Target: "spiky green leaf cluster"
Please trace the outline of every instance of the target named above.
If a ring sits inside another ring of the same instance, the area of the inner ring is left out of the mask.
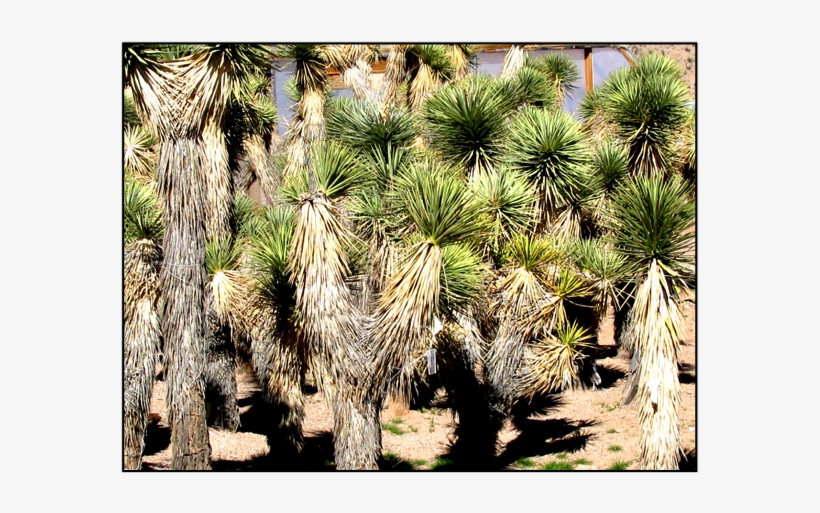
[[[439,152],[444,160],[454,166],[460,166],[468,172],[478,169],[490,169],[496,167],[501,158],[507,118],[511,111],[512,105],[508,98],[498,93],[498,89],[493,80],[485,76],[476,76],[447,86],[437,91],[424,104],[424,116],[428,126],[431,148]]]
[[[530,67],[544,74],[548,83],[552,84],[556,92],[556,106],[560,108],[566,96],[572,96],[577,88],[574,83],[580,79],[580,74],[577,64],[567,55],[562,53],[552,52],[544,56],[534,59],[530,59],[525,63],[525,67]]]
[[[290,203],[297,203],[301,201],[304,194],[320,193],[330,199],[336,199],[349,193],[353,189],[361,185],[366,175],[366,171],[357,155],[345,147],[333,142],[326,142],[322,144],[313,145],[311,152],[312,170],[304,169],[286,182],[281,189],[282,196]]]
[[[522,268],[529,272],[531,272],[554,260],[557,254],[556,248],[552,240],[544,237],[529,235],[518,235],[511,240],[506,249],[506,252],[510,261],[514,266]]]
[[[212,277],[218,273],[223,271],[236,270],[238,263],[241,253],[241,247],[229,239],[213,239],[206,242],[205,251],[205,264],[209,277]]]
[[[689,99],[686,86],[679,76],[677,65],[667,57],[657,56],[642,57],[634,68],[626,68],[610,75],[602,88],[603,106],[606,117],[613,125],[616,135],[628,146],[630,171],[635,174],[653,174],[669,172],[675,153],[674,143],[677,135],[683,127],[688,116],[687,103]]]
[[[476,252],[469,244],[451,244],[444,247],[442,251],[442,260],[440,305],[444,311],[449,313],[458,312],[465,312],[481,293],[485,270],[485,266]]]
[[[144,239],[159,241],[162,237],[163,232],[162,215],[155,189],[150,186],[141,184],[126,174],[124,185],[123,207],[124,225],[124,243],[127,245],[135,240]]]
[[[489,219],[489,229],[491,236],[490,244],[495,246],[517,234],[527,232],[531,227],[535,218],[535,194],[526,179],[518,173],[506,168],[500,168],[498,172],[490,171],[479,172],[470,183],[470,187],[484,215]]]
[[[589,145],[580,129],[580,125],[567,112],[552,112],[531,108],[524,108],[513,122],[510,132],[506,158],[512,168],[522,172],[538,190],[539,199],[549,211],[569,204],[580,189],[584,186],[587,175],[586,168],[590,160]]]
[[[409,171],[397,178],[397,189],[398,201],[421,233],[432,243],[441,247],[451,243],[460,242],[479,236],[476,232],[476,221],[479,214],[479,206],[473,199],[464,181],[455,175],[452,170],[432,160],[424,160],[411,167]]]
[[[326,131],[328,139],[337,141],[355,150],[387,159],[390,148],[403,148],[410,145],[416,136],[416,120],[414,115],[407,110],[399,107],[393,108],[384,117],[377,102],[345,98],[338,98],[329,103]]]
[[[527,105],[538,107],[552,107],[561,103],[557,89],[547,78],[543,72],[529,66],[524,66],[516,72],[514,76],[506,80],[501,80],[499,84],[499,91],[510,99],[515,108]]]
[[[629,171],[628,164],[628,155],[626,149],[622,145],[611,139],[606,139],[597,147],[593,155],[592,164],[593,171],[602,189],[607,196],[611,196],[618,184],[627,176]]]
[[[632,272],[639,275],[645,272],[652,260],[657,260],[668,275],[688,278],[693,271],[694,235],[695,207],[689,196],[691,186],[678,177],[665,178],[659,175],[650,177],[636,177],[627,181],[617,190],[612,202],[611,227],[616,251],[624,257]]]
[[[256,289],[259,294],[276,305],[293,304],[294,288],[290,283],[287,269],[288,257],[294,230],[296,225],[296,216],[293,210],[285,206],[265,207],[260,217],[261,221],[251,240],[250,251],[250,266],[257,285]]]

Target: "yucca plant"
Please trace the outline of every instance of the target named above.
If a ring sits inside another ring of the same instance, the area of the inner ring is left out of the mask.
[[[391,142],[385,152],[367,156],[363,163],[368,175],[367,181],[368,185],[358,190],[347,204],[356,234],[367,246],[367,282],[363,307],[368,310],[372,304],[369,300],[371,295],[380,293],[397,267],[399,249],[397,245],[403,233],[407,232],[408,220],[406,215],[397,211],[394,191],[396,178],[410,167],[414,159],[412,151],[398,147],[394,148]]]
[[[448,49],[449,57],[454,70],[452,75],[453,80],[460,80],[465,78],[473,72],[476,66],[474,60],[477,54],[477,50],[474,45],[464,44],[449,44]]]
[[[418,109],[426,98],[438,88],[451,79],[455,71],[455,67],[451,59],[447,45],[417,44],[411,46],[406,57],[408,78],[408,91],[407,102],[411,109]]]
[[[531,67],[526,66],[521,68],[509,78],[498,82],[499,92],[511,100],[515,108],[528,105],[541,108],[546,107],[551,107],[560,101],[557,88],[549,81],[544,73]]]
[[[324,106],[328,89],[326,62],[323,55],[321,45],[311,44],[291,44],[278,49],[280,54],[294,60],[296,66],[293,83],[299,95],[294,117],[285,135],[287,158],[283,176],[288,177],[309,166],[309,154],[312,144],[324,138]]]
[[[682,140],[679,144],[679,160],[682,166],[681,171],[683,177],[694,185],[696,181],[696,117],[694,109],[691,109],[684,127]]]
[[[570,114],[563,112],[550,112],[529,107],[524,108],[514,120],[510,129],[506,158],[512,168],[524,174],[538,193],[539,214],[542,221],[549,224],[553,221],[560,208],[567,206],[583,186],[590,157],[589,147],[579,125]]]
[[[259,180],[265,197],[272,200],[276,198],[280,178],[274,168],[270,153],[273,147],[281,143],[281,138],[277,132],[277,109],[270,96],[270,80],[267,76],[249,75],[241,88],[236,88],[229,101],[224,128],[229,159],[230,168],[232,172],[234,191],[246,193],[255,179]]]
[[[389,111],[392,104],[398,103],[398,95],[403,85],[407,83],[405,101],[410,110],[417,110],[431,93],[451,79],[456,74],[463,74],[463,58],[453,54],[448,45],[416,44],[403,44],[401,45],[391,45],[387,58],[384,76],[377,96],[383,113]]]
[[[325,45],[322,49],[323,56],[329,65],[334,66],[340,73],[344,83],[353,93],[355,98],[372,101],[376,101],[376,92],[370,83],[371,67],[372,63],[379,59],[380,53],[378,45],[363,45],[346,44],[342,45]]]
[[[649,175],[670,173],[675,156],[675,140],[685,124],[688,112],[686,105],[689,100],[687,89],[678,72],[677,64],[669,58],[661,56],[646,56],[639,59],[635,67],[624,69],[609,76],[603,90],[603,106],[607,117],[613,125],[615,134],[628,148],[630,171],[634,174]]]
[[[313,174],[305,170],[290,184],[285,185],[285,197],[296,205],[299,212],[288,263],[290,278],[296,289],[296,307],[299,314],[299,332],[305,346],[305,354],[319,386],[333,402],[335,417],[334,441],[337,469],[374,469],[381,444],[377,405],[369,393],[370,379],[368,349],[364,344],[363,315],[356,307],[347,282],[350,272],[348,256],[345,248],[352,236],[343,223],[335,203],[361,183],[364,173],[357,156],[333,142],[312,149]],[[316,184],[310,185],[311,176]]]
[[[524,65],[530,67],[544,74],[547,80],[555,89],[556,93],[555,98],[555,103],[551,106],[557,110],[561,109],[567,96],[572,96],[577,88],[574,83],[580,79],[580,75],[577,65],[568,55],[562,53],[552,52],[544,56],[534,59],[529,59]]]
[[[596,316],[599,320],[604,317],[610,304],[618,307],[624,298],[621,284],[625,277],[625,261],[623,257],[610,248],[600,239],[585,239],[576,241],[573,250],[575,254],[575,263],[582,272],[586,274],[586,278],[591,284],[593,291],[592,299]]]
[[[249,332],[254,370],[263,389],[265,400],[278,414],[278,418],[272,417],[268,426],[270,450],[280,456],[284,453],[299,454],[305,445],[302,424],[304,417],[304,396],[302,388],[307,367],[307,357],[298,332],[298,313],[296,309],[296,291],[288,271],[288,262],[296,220],[295,212],[289,206],[281,205],[276,207],[268,207],[253,221],[245,225],[248,242],[248,257],[247,272],[250,284],[243,321]]]
[[[604,139],[615,137],[615,127],[608,117],[605,104],[606,98],[605,94],[607,82],[603,84],[593,89],[588,90],[583,97],[578,107],[578,113],[582,120],[582,128],[585,133],[588,134],[592,141],[600,141]]]
[[[377,302],[370,337],[373,346],[375,379],[380,390],[390,392],[407,402],[411,393],[410,387],[416,376],[416,362],[434,343],[432,332],[434,317],[444,313],[442,285],[447,278],[445,274],[443,248],[449,245],[467,241],[476,236],[474,224],[480,209],[471,199],[465,183],[438,163],[425,161],[417,164],[405,175],[400,178],[400,186],[395,190],[402,208],[419,234],[408,253],[408,258],[391,278]],[[453,291],[451,283],[445,286]],[[480,268],[472,271],[479,274]]]
[[[151,187],[138,183],[130,175],[126,175],[123,206],[124,220],[124,239],[125,245],[123,258],[124,268],[123,312],[124,316],[123,409],[124,469],[129,470],[140,470],[155,369],[160,351],[160,330],[159,307],[160,296],[159,275],[162,258],[162,216],[155,193]]]
[[[634,349],[634,366],[637,379],[629,381],[637,390],[625,390],[626,397],[636,397],[639,406],[641,430],[641,466],[646,469],[677,469],[682,454],[678,410],[680,399],[680,389],[677,366],[679,345],[683,335],[683,321],[677,306],[678,287],[684,286],[693,274],[694,206],[689,199],[690,187],[677,177],[669,179],[657,176],[641,177],[628,181],[618,191],[612,204],[613,241],[616,251],[623,257],[635,288],[634,303],[628,318],[628,329]]]
[[[599,196],[596,201],[594,218],[599,225],[603,222],[609,204],[616,188],[629,175],[628,156],[626,148],[614,140],[609,138],[603,140],[594,148],[591,167],[594,181],[597,183]]]
[[[527,55],[522,45],[512,45],[505,56],[502,69],[500,76],[503,79],[511,78],[523,67],[527,57]]]
[[[465,80],[448,85],[430,96],[424,107],[424,116],[429,134],[430,147],[439,153],[445,162],[462,168],[471,177],[481,170],[494,170],[500,162],[503,148],[503,139],[506,132],[506,120],[511,112],[512,105],[508,98],[497,93],[497,87],[492,79],[485,76],[475,76]]]
[[[522,323],[542,310],[548,304],[550,296],[544,283],[549,272],[549,265],[556,256],[555,247],[546,238],[523,235],[517,235],[506,246],[508,264],[502,276],[494,283],[492,292],[493,300],[489,311],[498,321],[498,327],[486,355],[485,374],[491,389],[493,406],[504,415],[509,415],[517,393],[514,379],[521,368],[526,346],[531,339],[521,328]]]
[[[153,169],[156,158],[153,148],[155,142],[149,133],[140,125],[131,125],[125,129],[123,136],[123,154],[124,168],[130,172],[137,179],[144,183],[152,181],[154,177]]]

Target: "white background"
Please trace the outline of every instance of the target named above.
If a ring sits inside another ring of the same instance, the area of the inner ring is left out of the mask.
[[[818,284],[818,128],[820,120],[817,49],[818,3],[772,2],[648,2],[472,3],[301,2],[252,4],[236,2],[64,2],[5,2],[0,13],[0,167],[0,298],[0,508],[4,511],[492,511],[687,511],[820,511],[818,423]],[[122,42],[207,41],[270,42],[539,42],[698,43],[698,473],[611,473],[333,474],[121,473],[121,118]]]

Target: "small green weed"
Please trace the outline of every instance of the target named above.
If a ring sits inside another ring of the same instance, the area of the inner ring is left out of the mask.
[[[623,461],[619,460],[614,463],[606,470],[617,470],[621,471],[626,470],[631,465],[631,461]]]
[[[590,465],[593,463],[592,462],[588,460],[583,458],[579,458],[579,459],[574,460],[575,465]]]
[[[455,463],[451,459],[444,457],[440,457],[430,466],[431,470],[442,469],[452,466]]]
[[[542,470],[560,471],[567,470],[574,470],[575,465],[571,462],[567,461],[559,461],[555,460],[557,461],[552,461],[545,464],[542,468]]]
[[[610,429],[606,432],[609,434],[616,434],[619,432],[615,429]]]
[[[613,445],[609,447],[608,446],[608,450],[612,452],[619,452],[623,450],[623,447],[619,445]]]
[[[617,409],[621,406],[620,402],[617,402],[611,405],[605,402],[600,402],[602,403],[599,403],[602,409],[602,412],[606,411],[607,412],[611,412]]]
[[[564,453],[560,453],[556,455],[556,458],[560,460],[564,460],[567,459],[567,455]]]
[[[513,465],[528,468],[535,466],[535,462],[531,459],[529,458],[523,457],[515,461]]]
[[[403,419],[399,417],[394,417],[390,422],[397,425],[403,423]]]
[[[382,429],[382,430],[387,431],[395,435],[402,435],[406,433],[405,431],[398,426],[394,424],[389,423],[385,423],[381,425]]]
[[[408,425],[408,427],[411,432],[416,433],[418,432],[418,428],[415,427],[411,425]]]

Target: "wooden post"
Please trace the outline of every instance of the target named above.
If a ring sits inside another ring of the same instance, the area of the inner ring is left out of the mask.
[[[592,91],[594,82],[593,78],[593,64],[592,47],[584,47],[584,54],[586,86],[586,92]]]

